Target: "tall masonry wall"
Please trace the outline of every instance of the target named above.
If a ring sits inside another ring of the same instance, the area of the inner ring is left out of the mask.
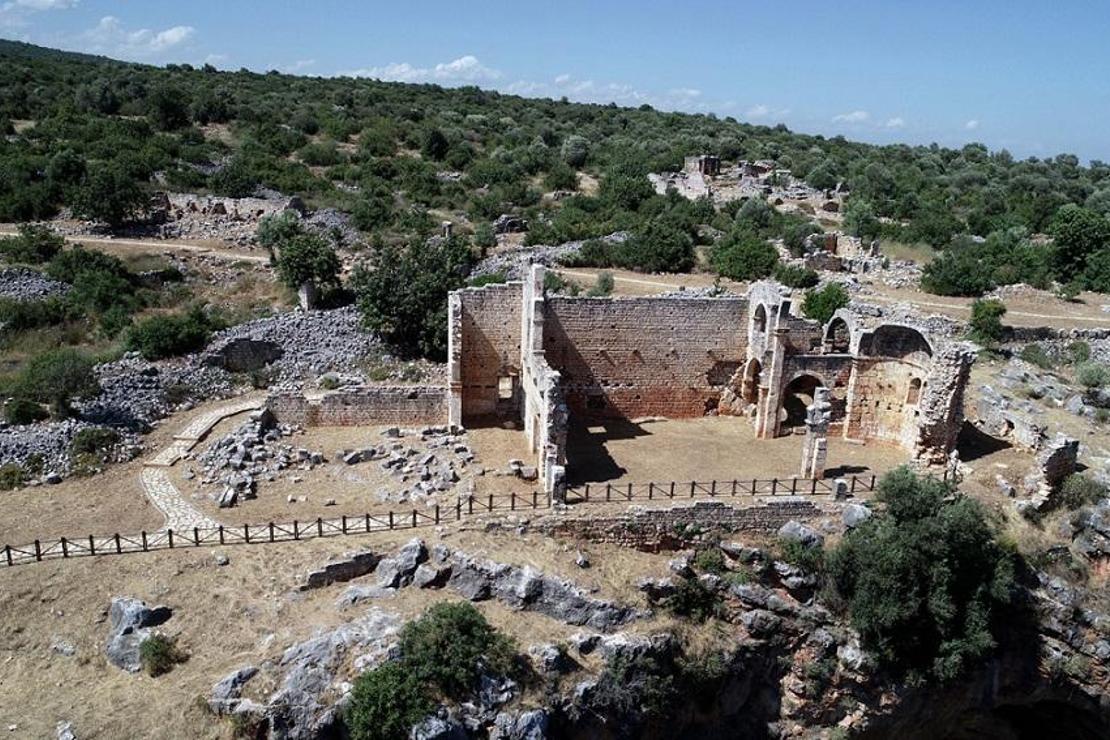
[[[441,425],[447,421],[447,389],[441,386],[371,386],[349,391],[340,390],[313,397],[297,393],[274,393],[267,398],[266,406],[280,422],[306,427],[321,426],[353,426],[387,424],[408,425]]]
[[[519,383],[521,368],[521,321],[523,286],[519,281],[460,290],[452,294],[449,304],[450,335],[449,368],[452,390],[461,400],[461,418],[452,422],[483,416],[516,417],[519,408],[520,396]]]
[[[548,363],[561,374],[563,392],[571,412],[586,417],[632,417],[660,415],[676,418],[701,416],[717,406],[722,390],[745,359],[748,339],[747,300],[743,298],[546,298],[542,349]]]

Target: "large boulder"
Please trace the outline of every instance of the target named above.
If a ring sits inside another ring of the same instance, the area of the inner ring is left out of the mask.
[[[783,525],[777,532],[778,537],[783,540],[797,542],[807,548],[813,548],[822,547],[824,543],[824,536],[806,525],[794,520],[790,520]]]
[[[172,615],[172,610],[165,606],[150,607],[143,601],[129,597],[113,597],[109,609],[109,618],[110,630],[105,650],[108,661],[119,668],[131,672],[138,672],[141,667],[140,653],[139,649],[142,642],[152,634],[153,628],[164,624]]]

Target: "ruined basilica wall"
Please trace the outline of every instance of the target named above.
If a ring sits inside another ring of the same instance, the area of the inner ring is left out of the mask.
[[[568,425],[568,409],[563,396],[561,375],[548,364],[543,347],[543,338],[545,333],[546,299],[543,287],[545,269],[538,265],[533,267],[523,285],[521,328],[521,417],[529,447],[536,457],[536,466],[546,493],[561,500],[565,485],[566,449]]]
[[[687,299],[683,298],[586,298],[548,297],[545,305],[543,349],[547,362],[561,374],[563,391],[571,412],[589,417],[634,417],[658,415],[676,418],[701,416],[716,406],[722,390],[746,358],[748,337],[747,300],[742,298]]]
[[[295,393],[273,393],[267,398],[266,406],[280,422],[304,427],[329,426],[397,425],[410,426],[441,425],[447,423],[447,403],[448,389],[442,386],[373,386],[350,390],[340,390],[313,397]]]
[[[818,355],[788,355],[784,361],[782,381],[782,392],[796,378],[805,375],[812,375],[821,380],[821,384],[830,389],[830,401],[832,405],[830,414],[831,430],[836,431],[845,420],[847,413],[847,402],[848,388],[852,371],[852,356],[844,354]]]
[[[912,448],[920,412],[919,401],[922,388],[912,391],[911,386],[915,380],[924,383],[928,373],[928,367],[897,359],[864,357],[856,360],[856,372],[847,414],[846,436],[853,439],[879,439]]]
[[[511,415],[519,400],[515,393],[512,399],[500,399],[499,383],[502,378],[510,377],[519,383],[521,350],[521,312],[523,285],[519,281],[460,290],[454,294],[461,309],[459,320],[460,339],[457,359],[461,386],[462,420],[470,417],[496,414]]]

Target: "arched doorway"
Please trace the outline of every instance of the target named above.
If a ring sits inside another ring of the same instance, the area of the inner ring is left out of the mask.
[[[749,361],[745,369],[741,384],[741,399],[747,404],[754,404],[758,402],[762,368],[760,361],[754,358]]]
[[[825,341],[825,352],[831,354],[847,354],[850,350],[850,332],[847,322],[841,318],[834,318],[830,323],[826,332]]]
[[[813,404],[815,390],[824,385],[820,379],[813,375],[805,374],[793,379],[784,389],[782,397],[781,429],[791,429],[805,426],[807,407]]]

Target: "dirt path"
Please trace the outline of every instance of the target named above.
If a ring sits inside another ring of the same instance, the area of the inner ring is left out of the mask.
[[[130,247],[154,252],[171,251],[186,252],[214,257],[231,261],[244,261],[263,264],[269,264],[269,255],[261,255],[185,242],[156,239],[130,239],[83,236],[65,236],[67,243],[101,246]],[[0,228],[0,237],[17,235],[17,231],[10,229]]]
[[[1026,310],[1012,305],[1016,301],[1007,301],[1008,307],[1005,322],[1023,326],[1040,326],[1049,321],[1051,325],[1073,326],[1080,321],[1083,325],[1110,326],[1110,315],[1095,314],[1089,306],[1078,306],[1063,308],[1059,311],[1044,311]],[[713,276],[693,274],[640,276],[617,270],[608,270],[618,287],[616,294],[633,295],[642,295],[661,290],[673,290],[683,286],[687,288],[707,287],[713,284]],[[970,299],[965,302],[954,302],[926,299],[923,294],[902,292],[894,294],[881,292],[881,286],[870,286],[877,291],[860,296],[861,300],[891,304],[906,303],[925,309],[938,310],[954,317],[964,319],[970,316]],[[600,270],[589,270],[553,268],[561,276],[581,281],[585,285],[592,284]],[[722,285],[733,290],[742,289],[745,284],[722,280]]]

